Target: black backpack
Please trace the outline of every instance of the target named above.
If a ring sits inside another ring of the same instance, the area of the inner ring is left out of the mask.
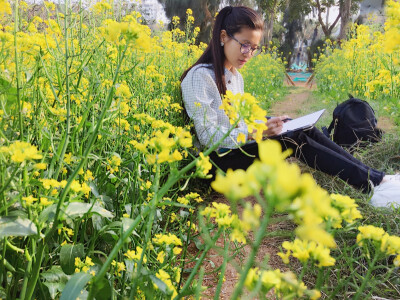
[[[382,130],[377,128],[377,120],[373,109],[366,101],[355,98],[349,94],[350,98],[337,106],[333,112],[333,119],[328,129],[323,126],[323,131],[327,137],[331,137],[334,142],[343,147],[353,147],[363,146],[369,143],[364,142],[370,142],[375,143],[381,140],[382,134]]]

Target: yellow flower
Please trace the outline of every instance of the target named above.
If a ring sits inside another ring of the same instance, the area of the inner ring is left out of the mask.
[[[171,245],[182,246],[182,242],[176,235],[169,233],[167,234],[156,234],[154,238],[152,239],[154,244],[160,245],[162,244]]]
[[[134,260],[139,261],[143,252],[143,249],[141,247],[137,246],[136,249],[136,251],[132,250],[128,250],[124,255],[125,256],[130,260]],[[145,263],[147,262],[147,258],[146,255],[144,255],[143,260],[144,264]]]
[[[157,279],[158,278],[165,283],[171,295],[171,299],[174,299],[178,294],[175,287],[172,282],[171,279],[170,275],[166,272],[164,270],[160,269],[156,275]],[[154,285],[155,288],[158,289],[158,286]]]
[[[239,133],[237,138],[237,142],[241,144],[241,143],[245,143],[246,141],[246,135],[243,133]]]
[[[36,147],[26,142],[22,141],[15,141],[7,147],[8,146],[4,146],[0,147],[0,153],[4,153],[10,155],[12,161],[17,163],[21,163],[26,160],[31,160],[40,159],[43,157],[42,156],[39,152]]]
[[[26,205],[26,206],[30,206],[34,203],[32,202],[36,202],[38,199],[33,197],[31,194],[30,196],[26,197],[22,197],[22,200],[24,200]]]
[[[53,204],[54,201],[50,201],[45,197],[41,197],[40,200],[40,205],[47,206]]]
[[[364,239],[370,239],[376,241],[381,241],[385,234],[385,233],[384,229],[371,225],[368,225],[364,226],[359,226],[358,229],[360,232],[357,236],[357,242],[359,242],[363,240]]]
[[[212,165],[210,161],[208,155],[206,158],[202,152],[200,153],[199,154],[199,158],[196,163],[197,169],[196,173],[200,176],[200,177],[205,178],[209,172],[212,168]]]
[[[164,251],[160,251],[157,256],[157,260],[162,264],[164,263],[165,256],[165,252]]]

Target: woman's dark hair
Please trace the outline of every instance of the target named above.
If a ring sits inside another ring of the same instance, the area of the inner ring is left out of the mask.
[[[255,30],[261,30],[262,32],[264,26],[262,18],[252,9],[247,7],[241,6],[236,7],[228,6],[222,9],[218,14],[216,18],[212,33],[212,39],[208,46],[204,52],[194,65],[193,65],[183,73],[180,79],[182,81],[190,70],[196,65],[206,63],[211,63],[215,72],[216,84],[220,94],[225,95],[226,89],[224,70],[225,55],[224,54],[223,46],[221,46],[220,36],[221,30],[226,30],[227,34],[231,36],[240,31],[241,29],[246,27]]]

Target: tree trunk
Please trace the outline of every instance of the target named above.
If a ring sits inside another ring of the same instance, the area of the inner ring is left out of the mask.
[[[322,10],[321,5],[319,0],[316,0],[316,6],[318,13],[318,20],[324,33],[326,38],[329,38],[333,30],[337,23],[341,18],[341,12],[339,9],[339,13],[338,15],[334,22],[329,27],[329,24],[325,24],[322,18]],[[345,0],[348,1],[352,1],[350,0]]]
[[[344,0],[341,4],[340,10],[341,12],[341,24],[340,31],[338,39],[341,40],[346,38],[348,25],[350,19],[351,1],[352,0]]]
[[[266,44],[268,48],[269,44],[269,43],[272,39],[273,30],[274,20],[274,13],[270,13],[269,16],[269,18],[267,22],[266,39]]]

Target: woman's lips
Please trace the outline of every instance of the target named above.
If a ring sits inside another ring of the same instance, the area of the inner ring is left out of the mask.
[[[241,64],[244,64],[248,61],[244,60],[239,60],[240,65]]]

